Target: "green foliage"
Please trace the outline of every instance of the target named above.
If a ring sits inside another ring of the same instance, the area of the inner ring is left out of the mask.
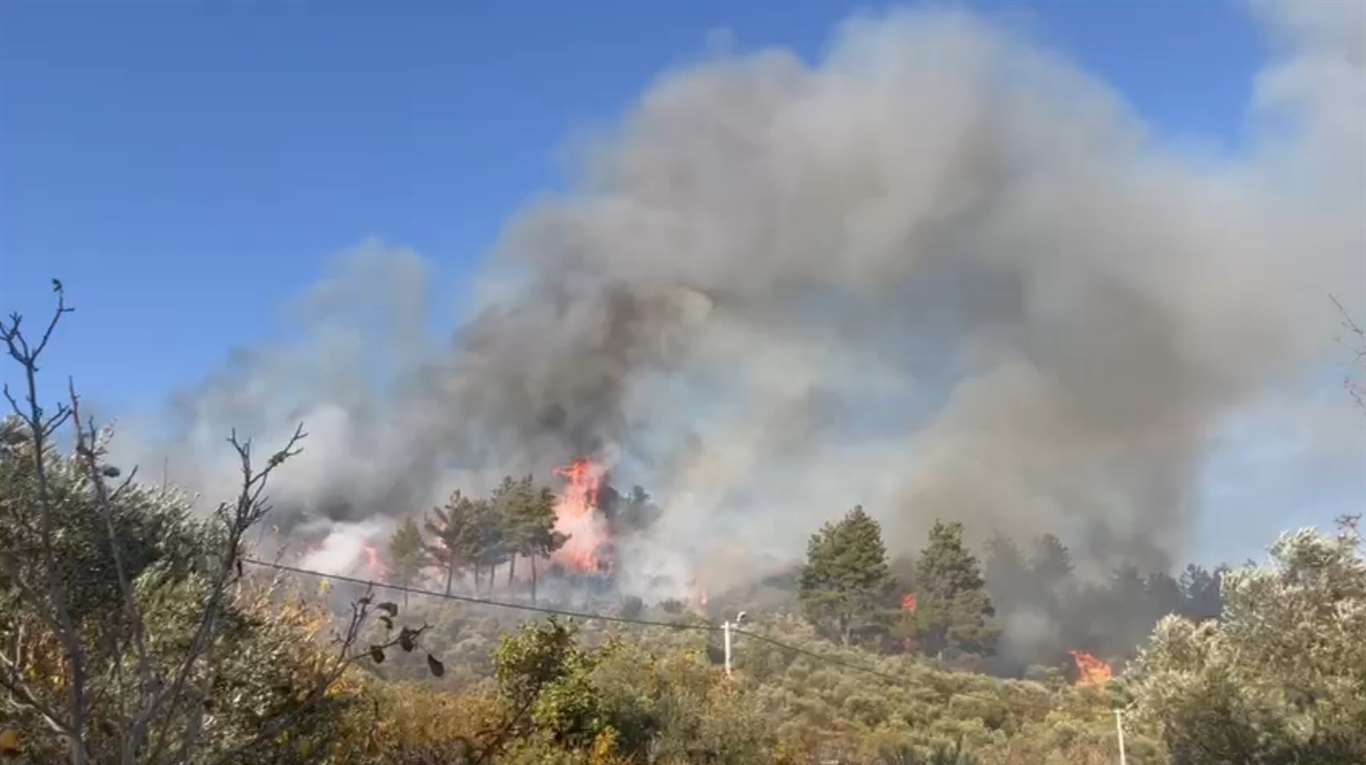
[[[930,532],[928,545],[917,560],[914,580],[917,598],[917,610],[905,616],[910,632],[924,651],[933,654],[949,649],[976,654],[988,654],[993,651],[1000,630],[990,621],[995,612],[986,590],[979,563],[964,545],[962,524],[936,521]]]
[[[458,578],[468,571],[473,573],[476,593],[486,579],[491,590],[497,567],[508,563],[508,587],[514,582],[516,562],[519,556],[531,562],[531,595],[535,599],[537,576],[536,561],[547,557],[565,543],[567,536],[554,530],[556,497],[548,488],[535,486],[531,475],[515,481],[509,475],[487,499],[470,498],[457,489],[443,506],[435,508],[423,525],[434,540],[426,545],[427,556],[443,571],[447,595]]]
[[[532,624],[505,639],[497,654],[496,670],[499,692],[514,712],[513,724],[518,725],[527,718],[540,730],[560,744],[581,745],[593,741],[602,730],[603,726],[595,692],[588,679],[596,660],[576,644],[574,625],[560,622],[552,617],[545,622]]]
[[[152,490],[133,484],[112,498],[108,514],[93,508],[90,478],[76,461],[49,451],[43,456],[54,532],[51,556],[43,555],[32,444],[24,435],[28,429],[18,419],[8,418],[0,426],[7,435],[0,449],[0,551],[4,556],[0,571],[0,611],[13,613],[18,601],[4,599],[17,595],[15,585],[40,581],[38,567],[48,558],[60,561],[61,571],[56,577],[67,602],[84,627],[100,629],[113,622],[121,601],[109,528],[113,534],[128,576],[135,579],[155,564],[174,562],[177,573],[182,575],[188,562],[206,551],[200,537],[204,530],[188,519],[189,500],[179,493]]]
[[[1176,760],[1183,763],[1247,762],[1256,765],[1311,762],[1332,765],[1366,762],[1366,577],[1360,535],[1352,521],[1334,538],[1308,530],[1283,535],[1271,548],[1272,566],[1265,568],[1250,566],[1223,576],[1224,607],[1221,621],[1197,623],[1174,615],[1161,621],[1135,667],[1135,692],[1143,717],[1160,731]]]
[[[480,536],[476,526],[482,514],[479,501],[467,497],[457,489],[451,495],[445,505],[432,509],[432,516],[424,521],[425,531],[435,539],[426,547],[430,557],[440,565],[445,575],[445,593],[450,594],[456,576],[476,564],[481,556],[478,546]]]
[[[858,505],[836,524],[827,524],[810,539],[806,562],[799,579],[799,597],[804,615],[825,634],[848,645],[857,637],[867,637],[884,631],[892,618],[890,606],[894,593],[894,583],[889,573],[885,548],[878,523]]]
[[[413,517],[405,517],[396,529],[390,539],[388,551],[392,566],[391,572],[395,583],[405,586],[412,586],[418,582],[424,569],[431,563],[430,554],[423,539],[421,531]]]
[[[548,487],[535,487],[532,476],[528,475],[517,481],[508,476],[495,492],[492,501],[497,510],[499,522],[503,528],[503,544],[509,559],[509,586],[512,582],[518,556],[525,558],[531,565],[531,593],[534,601],[537,576],[535,561],[549,556],[566,542],[567,536],[555,530],[556,516],[555,511],[556,497]]]
[[[139,699],[132,645],[133,631],[116,574],[115,549],[128,577],[152,669],[159,677],[174,677],[200,628],[211,590],[211,557],[222,541],[217,528],[188,519],[188,500],[179,493],[130,484],[112,495],[106,510],[97,503],[91,482],[76,461],[49,452],[44,462],[49,496],[52,550],[39,553],[33,451],[17,439],[6,439],[0,451],[0,646],[39,705],[60,709],[70,684],[69,663],[52,627],[23,595],[24,588],[40,578],[32,566],[51,560],[61,571],[62,596],[74,614],[92,699],[88,704],[85,747],[94,762],[114,761],[119,751],[120,738]],[[289,763],[324,745],[351,702],[344,697],[309,699],[325,665],[319,647],[308,638],[332,619],[319,608],[277,601],[276,593],[244,583],[212,612],[218,628],[204,660],[194,667],[178,703],[162,712],[152,745],[164,739],[179,746],[198,708],[206,711],[205,729],[186,762]],[[1,719],[25,732],[24,749],[32,762],[67,761],[67,741],[54,733],[33,705],[8,703]],[[255,741],[266,723],[284,716],[292,721],[286,734]],[[0,429],[11,434],[24,428],[11,420]]]
[[[706,660],[708,635],[677,629],[565,624],[555,619],[519,625],[510,635],[504,618],[429,604],[436,654],[426,651],[427,629],[400,627],[395,603],[354,602],[352,626],[326,645],[336,618],[316,595],[261,585],[238,566],[241,532],[259,517],[251,501],[234,526],[193,520],[184,496],[130,482],[104,494],[119,470],[91,459],[104,445],[79,441],[77,462],[43,445],[49,429],[7,418],[0,425],[0,755],[19,762],[172,762],[196,765],[554,763],[847,763],[912,765],[1109,765],[1116,756],[1112,709],[1129,707],[1128,758],[1135,765],[1246,763],[1250,765],[1358,765],[1366,760],[1366,565],[1356,519],[1346,518],[1335,538],[1307,530],[1285,535],[1272,547],[1272,565],[1231,571],[1188,567],[1180,578],[1125,566],[1101,586],[1078,586],[1067,549],[1055,536],[1039,537],[1028,559],[1007,539],[990,543],[986,577],[1010,600],[1031,603],[1064,624],[1089,611],[1110,619],[1107,604],[1126,605],[1121,636],[1163,617],[1129,674],[1101,688],[1073,689],[1044,667],[1039,682],[992,679],[906,654],[880,655],[852,646],[886,629],[893,585],[878,525],[858,507],[812,537],[798,589],[803,616],[756,613],[749,634],[736,635],[737,672],[729,677]],[[448,590],[456,573],[487,571],[547,555],[565,540],[554,531],[554,497],[528,479],[506,479],[488,501],[456,494],[425,523],[433,544],[410,518],[393,533],[389,550],[399,582],[411,582],[431,559],[443,566]],[[964,546],[962,525],[936,523],[913,571],[919,606],[906,625],[929,651],[990,652],[997,636],[980,566]],[[150,738],[132,754],[118,751],[142,698],[183,671],[184,687],[160,712]],[[655,510],[641,489],[613,500],[612,522],[626,528],[646,524]],[[84,720],[66,724],[57,713],[72,695],[77,655],[85,672]],[[650,607],[637,598],[622,601],[622,613],[660,619],[683,612],[681,601]],[[288,448],[267,458],[273,467],[292,454]],[[378,611],[380,624],[366,626],[366,612]],[[61,625],[58,610],[69,610],[73,624]]]

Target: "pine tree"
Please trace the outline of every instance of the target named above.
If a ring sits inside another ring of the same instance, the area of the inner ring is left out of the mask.
[[[507,589],[511,591],[515,577],[517,557],[523,555],[525,531],[522,527],[520,517],[531,489],[531,475],[517,481],[507,475],[491,497],[493,505],[499,515],[503,530],[503,543],[508,559]]]
[[[535,598],[536,559],[547,555],[562,544],[566,537],[553,531],[556,520],[554,494],[547,488],[537,488],[529,474],[518,481],[506,477],[493,498],[502,519],[504,534],[503,545],[509,561],[508,585],[510,589],[515,576],[515,567],[518,556],[529,559],[532,569],[532,597]]]
[[[610,486],[603,488],[601,496],[601,510],[616,533],[630,533],[648,528],[658,520],[662,513],[661,508],[653,502],[648,492],[642,486],[634,485],[629,494],[622,494]]]
[[[506,545],[504,519],[492,500],[482,499],[473,502],[471,510],[469,559],[472,563],[475,582],[475,592],[479,592],[481,573],[488,572],[489,591],[493,589],[495,569],[508,559]]]
[[[433,509],[434,518],[427,518],[424,524],[427,532],[435,538],[435,542],[426,547],[431,558],[440,564],[446,575],[445,592],[450,594],[454,577],[474,563],[477,543],[475,528],[477,521],[476,502],[465,496],[457,489],[445,505]]]
[[[987,544],[985,575],[986,585],[993,601],[1004,613],[1016,609],[1025,609],[1036,603],[1038,596],[1036,579],[1019,548],[1012,540],[998,533]]]
[[[890,575],[879,524],[864,512],[861,506],[857,506],[836,524],[826,524],[809,541],[807,562],[800,575],[799,598],[807,619],[820,631],[848,646],[856,635],[884,630],[890,622],[893,612],[889,607],[895,585]]]
[[[1073,565],[1068,548],[1054,534],[1044,534],[1036,539],[1030,563],[1030,569],[1042,588],[1048,592],[1055,592],[1060,585],[1069,579],[1073,570]]]
[[[393,566],[393,572],[397,584],[406,587],[412,586],[419,578],[423,569],[432,561],[425,544],[420,529],[414,519],[410,516],[404,518],[390,539],[388,552]],[[404,597],[405,607],[409,599],[406,591]]]
[[[1225,566],[1217,567],[1213,573],[1198,565],[1190,564],[1183,573],[1179,582],[1183,597],[1182,615],[1197,621],[1201,621],[1219,618],[1222,608],[1222,579],[1229,569]]]
[[[569,536],[555,529],[556,517],[555,508],[557,500],[553,492],[548,488],[543,487],[535,493],[526,506],[525,513],[527,552],[531,567],[531,600],[535,603],[537,590],[537,559],[547,558],[566,543]]]
[[[928,545],[922,552],[916,564],[917,610],[906,617],[911,621],[911,630],[926,653],[937,653],[949,648],[980,655],[991,654],[1000,631],[990,621],[995,612],[986,590],[979,563],[964,545],[962,524],[937,521],[930,532]]]
[[[1077,602],[1077,586],[1072,577],[1074,566],[1069,550],[1056,535],[1049,533],[1035,539],[1029,565],[1029,578],[1033,591],[1032,596],[1035,606],[1059,622],[1076,622],[1074,615],[1069,615],[1069,609],[1073,610]]]

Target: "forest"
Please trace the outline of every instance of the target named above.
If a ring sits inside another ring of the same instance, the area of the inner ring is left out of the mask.
[[[385,572],[368,580],[303,576],[281,559],[262,561],[258,530],[271,521],[270,482],[309,442],[302,425],[286,443],[258,446],[235,431],[225,437],[240,466],[239,491],[208,513],[196,512],[189,493],[146,482],[106,460],[113,431],[86,417],[74,385],[63,402],[45,407],[37,380],[44,351],[69,310],[57,284],[58,308],[35,333],[14,316],[2,334],[25,387],[5,392],[13,411],[0,426],[0,759],[18,763],[394,763],[927,763],[1114,763],[1122,726],[1127,763],[1349,764],[1366,761],[1366,561],[1357,517],[1342,517],[1334,531],[1292,530],[1273,542],[1268,560],[1208,570],[1191,564],[1179,577],[1121,567],[1102,582],[1079,578],[1064,542],[1050,533],[1022,542],[998,536],[974,552],[958,521],[935,522],[917,556],[890,559],[879,522],[857,506],[813,532],[803,562],[768,588],[788,594],[733,613],[751,600],[745,592],[717,593],[705,603],[643,601],[611,592],[609,557],[574,573],[550,559],[571,537],[556,530],[553,489],[509,476],[488,498],[453,493],[446,505],[400,522],[378,559]],[[643,488],[622,494],[605,487],[612,524],[644,524],[657,510]],[[595,591],[569,609],[537,589],[538,577]]]

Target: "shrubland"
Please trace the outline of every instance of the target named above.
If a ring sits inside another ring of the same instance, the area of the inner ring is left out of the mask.
[[[268,515],[267,480],[297,452],[304,434],[261,459],[246,440],[228,439],[242,465],[240,494],[205,515],[175,488],[148,485],[104,462],[109,434],[80,419],[79,397],[46,412],[32,386],[11,399],[15,415],[0,422],[0,760],[18,763],[355,763],[359,765],[436,765],[440,763],[913,763],[999,765],[1112,763],[1116,758],[1115,711],[1124,712],[1127,761],[1138,764],[1366,763],[1366,562],[1355,518],[1343,518],[1335,535],[1309,530],[1288,533],[1272,545],[1269,563],[1214,572],[1189,569],[1181,579],[1120,570],[1105,589],[1072,581],[1070,562],[1057,538],[1040,538],[1028,558],[998,539],[982,565],[964,543],[961,525],[937,524],[922,555],[902,566],[887,559],[878,524],[859,508],[815,533],[790,603],[754,612],[736,636],[734,673],[721,669],[715,623],[678,605],[620,601],[616,613],[645,624],[535,616],[421,595],[396,603],[365,587],[305,581],[249,566],[249,531]],[[992,580],[1022,587],[1021,601],[1060,620],[1077,617],[1078,604],[1126,593],[1157,625],[1121,674],[1107,684],[1080,687],[1054,662],[999,678],[971,670],[990,664],[1002,634]],[[455,556],[473,544],[449,514],[430,525],[445,541],[430,543],[415,522],[401,526],[394,543],[410,556],[399,575],[411,584],[434,559],[451,580]],[[546,531],[544,495],[528,483],[511,482],[501,496],[521,496],[519,550],[533,560],[558,541]],[[5,338],[30,383],[47,336],[26,342],[11,325]],[[490,590],[498,557],[484,557]],[[63,450],[56,433],[64,425],[74,432]]]

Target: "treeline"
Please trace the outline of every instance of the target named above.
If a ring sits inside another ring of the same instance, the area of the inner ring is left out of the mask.
[[[479,592],[482,585],[492,589],[497,568],[506,564],[508,588],[513,586],[518,557],[528,561],[531,575],[529,583],[532,599],[536,596],[537,561],[546,559],[567,541],[568,536],[555,530],[555,495],[550,488],[536,486],[531,476],[516,480],[509,476],[486,498],[472,498],[456,490],[444,505],[433,509],[420,528],[413,517],[405,518],[393,534],[388,550],[396,583],[409,586],[424,580],[427,568],[435,568],[443,579],[446,594],[450,593],[457,577],[472,574],[474,591]]]
[[[519,479],[508,476],[486,497],[474,497],[456,490],[446,502],[419,519],[409,515],[401,520],[389,540],[386,555],[391,582],[410,587],[427,581],[435,574],[449,595],[458,583],[471,583],[473,593],[492,591],[499,569],[506,566],[506,587],[511,592],[516,586],[518,560],[526,563],[526,588],[534,602],[543,564],[568,541],[569,535],[556,530],[557,495],[550,487],[538,485],[530,474]],[[600,491],[598,511],[612,537],[648,526],[660,513],[648,494],[640,485],[623,495],[608,485]],[[611,555],[610,540],[605,540],[604,555]]]
[[[1220,566],[1212,570],[1190,563],[1178,578],[1162,571],[1144,572],[1129,564],[1115,569],[1102,581],[1088,581],[1078,578],[1068,549],[1055,535],[1045,534],[1032,541],[1028,555],[1008,538],[996,537],[987,544],[985,571],[986,587],[996,605],[996,618],[1006,631],[997,655],[990,663],[993,670],[1010,675],[1029,672],[1030,666],[1050,666],[1065,662],[1071,649],[1111,658],[1130,658],[1160,619],[1172,613],[1198,621],[1218,618],[1222,607],[1222,581],[1229,567]]]
[[[1071,650],[1113,658],[1128,658],[1161,618],[1172,613],[1199,621],[1218,617],[1222,605],[1221,584],[1226,566],[1210,571],[1191,564],[1178,579],[1164,572],[1142,572],[1130,565],[1115,570],[1105,582],[1084,581],[1077,576],[1069,549],[1052,533],[1034,539],[1027,554],[1014,542],[999,535],[987,544],[984,564],[965,542],[962,523],[937,521],[930,530],[927,544],[913,557],[889,561],[878,523],[857,506],[837,522],[824,525],[811,539],[797,588],[803,614],[822,635],[842,643],[871,646],[886,652],[916,652],[1014,677],[1069,664]]]
[[[1128,760],[1135,765],[1289,764],[1356,765],[1366,761],[1366,557],[1357,517],[1341,518],[1336,536],[1305,530],[1284,535],[1270,547],[1270,564],[1170,578],[1119,572],[1107,585],[1076,583],[1064,546],[1045,537],[1027,555],[992,545],[985,567],[964,543],[961,524],[937,523],[919,556],[889,563],[878,525],[859,508],[813,535],[798,586],[803,616],[758,615],[738,637],[736,671],[731,676],[707,661],[704,620],[684,615],[674,627],[529,623],[512,634],[465,608],[438,601],[404,610],[361,589],[339,616],[312,593],[246,567],[251,529],[268,516],[267,478],[299,451],[303,430],[265,457],[233,433],[228,443],[242,466],[238,493],[206,516],[192,513],[190,498],[171,487],[144,485],[106,460],[110,435],[81,417],[78,395],[48,409],[40,405],[35,380],[43,348],[66,308],[59,289],[57,317],[35,338],[25,338],[16,319],[0,324],[0,338],[27,378],[0,424],[0,761],[35,764],[226,765],[494,763],[782,763],[1016,765],[1104,765],[1116,756],[1112,710],[1124,707]],[[1175,604],[1217,621],[1165,615],[1126,672],[1100,688],[1074,688],[1057,677],[1006,681],[946,668],[915,654],[982,656],[999,649],[1004,598],[1066,617],[1072,593],[1084,604],[1089,587],[1148,616]],[[544,529],[544,493],[515,480],[487,503],[498,518],[512,517],[510,495],[533,497]],[[477,651],[490,654],[485,676],[468,683],[460,670]],[[463,557],[491,582],[497,557]],[[61,452],[53,437],[64,425],[74,430],[70,452]],[[429,684],[385,680],[415,667]],[[996,596],[997,577],[1010,576],[1021,592]],[[423,550],[431,544],[414,521],[405,534]]]

